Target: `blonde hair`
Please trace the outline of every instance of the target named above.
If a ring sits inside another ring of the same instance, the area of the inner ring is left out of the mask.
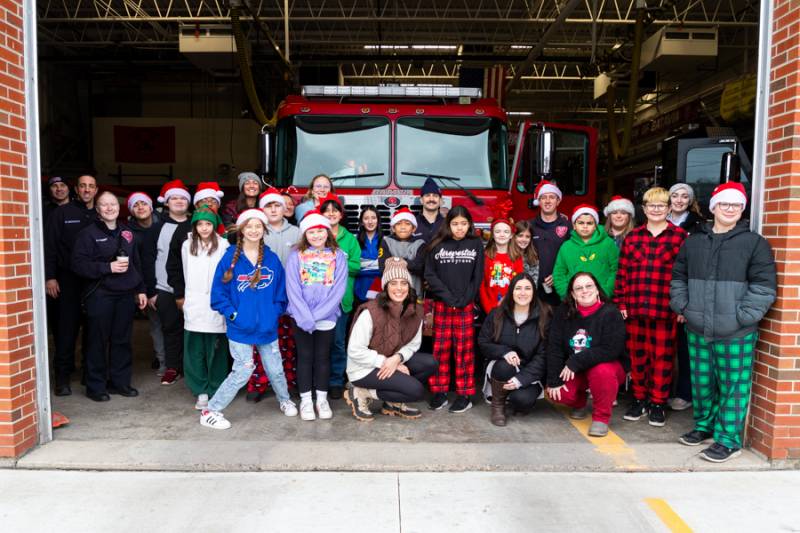
[[[670,202],[670,196],[669,192],[665,189],[661,187],[652,187],[645,192],[643,196],[643,204],[647,204],[653,202],[662,202],[669,206]]]
[[[335,188],[334,184],[332,180],[328,175],[324,174],[319,174],[314,176],[310,182],[306,194],[302,198],[302,200],[314,200],[313,189],[315,181],[320,178],[324,178],[328,180],[331,187],[330,189],[330,193],[335,194]]]
[[[626,225],[620,234],[623,238],[635,228],[634,219],[628,211],[623,211],[628,217],[628,221]],[[604,227],[609,236],[614,237],[611,220],[611,216],[615,211],[609,214],[605,221]]]

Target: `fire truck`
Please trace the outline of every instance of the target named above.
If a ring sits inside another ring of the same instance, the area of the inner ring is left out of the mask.
[[[516,220],[534,217],[533,192],[540,179],[554,179],[565,194],[561,209],[568,212],[574,204],[595,201],[597,133],[593,128],[560,124],[522,123],[516,135],[516,147],[511,159],[508,118],[495,100],[482,98],[480,89],[440,87],[380,87],[304,86],[301,95],[288,96],[279,106],[274,130],[264,133],[261,143],[263,173],[270,184],[283,188],[293,186],[304,195],[312,178],[320,173],[330,176],[345,205],[347,228],[355,229],[361,208],[368,205],[377,207],[385,231],[395,209],[405,205],[418,214],[421,210],[418,191],[428,177],[434,179],[443,191],[443,208],[462,205],[468,208],[478,229],[487,230],[494,212],[493,205],[511,200],[513,207],[511,214]]]

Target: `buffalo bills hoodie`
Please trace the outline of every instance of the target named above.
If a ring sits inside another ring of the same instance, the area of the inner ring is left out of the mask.
[[[211,293],[211,307],[226,317],[227,335],[230,340],[240,343],[254,345],[267,344],[277,340],[278,324],[279,317],[285,312],[287,303],[284,270],[277,255],[265,245],[259,281],[254,288],[250,286],[250,279],[256,269],[243,252],[241,253],[233,269],[233,278],[226,284],[221,279],[231,264],[236,247],[231,246],[226,251],[216,268]]]

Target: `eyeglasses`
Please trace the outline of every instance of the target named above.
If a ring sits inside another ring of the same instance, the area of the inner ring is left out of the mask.
[[[592,283],[589,284],[581,286],[573,286],[573,292],[577,292],[575,293],[581,292],[587,290],[591,290],[596,289],[596,285]]]
[[[743,204],[739,203],[720,202],[715,205],[723,210],[728,211],[738,211],[743,209]]]
[[[652,204],[648,203],[647,205],[646,203],[646,208],[653,211],[658,211],[665,210],[669,207],[665,204]]]

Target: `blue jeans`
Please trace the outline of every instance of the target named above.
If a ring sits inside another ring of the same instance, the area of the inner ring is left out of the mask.
[[[233,361],[232,370],[220,386],[209,402],[208,408],[212,411],[220,411],[229,405],[241,388],[245,386],[254,370],[252,351],[253,345],[235,342],[229,339],[229,346]],[[279,349],[278,339],[269,344],[255,345],[260,357],[271,386],[276,395],[279,402],[290,400],[287,383],[284,373],[282,360]]]
[[[344,387],[344,378],[347,362],[346,343],[347,329],[350,313],[342,313],[337,320],[334,330],[334,339],[330,356],[330,368],[329,387]]]

